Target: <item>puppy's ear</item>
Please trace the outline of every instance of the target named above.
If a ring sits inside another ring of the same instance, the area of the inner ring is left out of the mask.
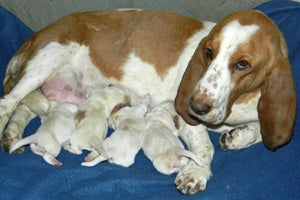
[[[296,110],[296,96],[295,87],[289,62],[286,56],[286,52],[282,52],[284,56],[278,58],[271,68],[270,72],[267,72],[266,79],[261,89],[262,95],[259,101],[258,106],[258,114],[261,126],[261,131],[263,142],[267,148],[271,150],[275,150],[279,147],[287,143],[290,139],[292,135],[295,118]]]
[[[175,108],[178,114],[180,114],[183,119],[189,124],[194,125],[198,125],[200,122],[191,116],[189,112],[190,104],[190,99],[192,95],[193,91],[203,72],[203,68],[201,55],[201,51],[200,47],[198,47],[190,61],[180,83],[175,100]]]

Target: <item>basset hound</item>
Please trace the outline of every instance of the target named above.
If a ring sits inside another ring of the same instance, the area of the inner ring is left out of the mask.
[[[120,84],[130,89],[131,105],[137,105],[145,94],[151,95],[151,109],[166,100],[175,100],[175,108],[187,123],[185,129],[179,134],[193,153],[201,160],[202,165],[198,165],[192,160],[180,169],[175,181],[178,189],[184,194],[193,194],[206,188],[206,182],[211,176],[210,165],[213,157],[214,149],[208,135],[207,126],[223,133],[219,140],[223,148],[236,149],[246,147],[262,140],[266,147],[273,150],[287,143],[292,135],[296,104],[295,89],[287,54],[287,49],[284,38],[278,29],[268,17],[258,11],[242,11],[231,14],[216,24],[209,22],[202,22],[170,12],[154,10],[118,10],[105,12],[89,12],[72,14],[61,19],[30,37],[16,53],[9,63],[4,83],[5,94],[0,101],[0,131],[1,133],[12,114],[20,105],[20,101],[33,91],[42,87],[45,82],[61,73],[75,72],[82,88],[89,87],[99,88],[109,84]],[[6,131],[2,139],[3,150],[9,150],[21,137]]]

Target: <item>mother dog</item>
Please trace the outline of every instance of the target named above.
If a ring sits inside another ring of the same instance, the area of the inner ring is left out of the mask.
[[[291,137],[295,114],[296,101],[294,84],[287,55],[287,50],[284,38],[273,22],[264,15],[255,11],[238,12],[230,15],[217,24],[202,22],[172,13],[152,10],[119,10],[107,12],[94,12],[73,14],[65,17],[33,35],[18,51],[9,63],[4,83],[5,95],[0,101],[0,128],[1,132],[22,99],[31,92],[41,87],[45,81],[61,73],[75,72],[80,80],[82,88],[89,87],[99,88],[111,84],[121,84],[131,90],[131,104],[137,104],[145,94],[151,94],[151,108],[166,100],[175,100],[175,108],[187,123],[180,133],[189,148],[203,163],[202,167],[191,161],[180,170],[175,181],[178,189],[183,193],[192,194],[205,189],[207,180],[211,177],[210,166],[214,151],[208,135],[206,126],[211,126],[221,132],[220,142],[223,148],[232,149],[243,148],[262,140],[267,148],[274,150],[288,142]],[[21,137],[11,132],[6,132],[2,139],[3,149],[8,150]]]

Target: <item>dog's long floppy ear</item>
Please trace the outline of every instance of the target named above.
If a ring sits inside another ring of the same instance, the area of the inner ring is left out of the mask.
[[[267,148],[274,151],[279,147],[285,144],[289,141],[292,136],[293,128],[296,112],[296,96],[295,87],[292,74],[290,65],[288,60],[285,56],[287,50],[282,49],[283,56],[277,59],[273,64],[269,73],[268,71],[267,74],[266,79],[261,89],[262,95],[259,101],[258,106],[258,114],[261,126],[261,131],[263,142]]]
[[[185,72],[182,78],[180,85],[178,89],[176,98],[175,99],[175,108],[178,114],[189,124],[194,125],[198,125],[200,122],[191,116],[189,112],[190,104],[190,99],[192,95],[193,91],[203,72],[203,69],[201,57],[201,51],[200,47],[198,47],[195,52],[189,63]]]

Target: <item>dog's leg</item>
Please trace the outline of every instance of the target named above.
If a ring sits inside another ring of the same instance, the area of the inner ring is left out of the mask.
[[[27,96],[19,103],[17,108],[13,113],[8,122],[7,128],[4,132],[4,136],[2,140],[2,147],[4,151],[9,151],[11,146],[12,146],[18,141],[23,138],[22,137],[23,131],[31,120],[38,115],[38,116],[45,115],[49,112],[50,108],[51,107],[49,102],[43,94],[39,91],[34,91]],[[13,153],[23,153],[24,149],[25,148],[21,148],[17,150]]]
[[[31,92],[41,86],[48,76],[43,76],[39,77],[39,76],[40,75],[36,74],[31,76],[36,76],[39,78],[30,78],[29,74],[28,76],[25,75],[13,89],[9,94],[5,95],[3,99],[0,100],[0,132],[2,132],[4,128],[7,123],[9,118],[14,111],[17,107],[20,101]]]
[[[45,161],[51,165],[58,167],[63,165],[62,164],[62,163],[55,158],[56,157],[51,154],[47,152],[44,152],[42,156]]]
[[[190,162],[180,170],[175,180],[176,185],[178,190],[185,194],[193,194],[200,191],[203,191],[206,187],[207,180],[212,176],[211,169],[211,162],[213,158],[214,148],[210,140],[206,126],[199,124],[201,125],[194,126],[186,125],[180,133],[180,135],[187,145],[190,151],[192,151],[198,158],[202,164],[201,166],[197,164],[192,160],[188,161]]]
[[[38,155],[42,156],[43,158],[48,164],[58,167],[62,165],[62,163],[55,158],[55,156],[50,153],[45,151],[45,149],[37,144],[32,143],[31,145],[30,143],[30,147],[33,152]]]
[[[102,162],[107,160],[107,158],[99,154],[98,151],[94,150],[92,151],[90,151],[92,152],[88,154],[85,158],[85,162],[82,162],[81,165],[84,166],[91,167],[96,165]]]
[[[36,117],[36,114],[31,111],[27,106],[21,103],[20,103],[15,111],[11,117],[10,117],[7,128],[4,132],[2,140],[2,149],[5,151],[9,151],[12,146],[18,141],[22,139],[23,132],[28,123],[35,117]],[[24,151],[24,147],[23,147],[13,152],[16,153],[23,153]]]
[[[262,138],[260,132],[260,126],[259,122],[255,122],[251,123],[236,127],[228,131],[223,132],[219,140],[220,145],[222,149],[233,149],[231,150],[245,148],[262,141]]]

